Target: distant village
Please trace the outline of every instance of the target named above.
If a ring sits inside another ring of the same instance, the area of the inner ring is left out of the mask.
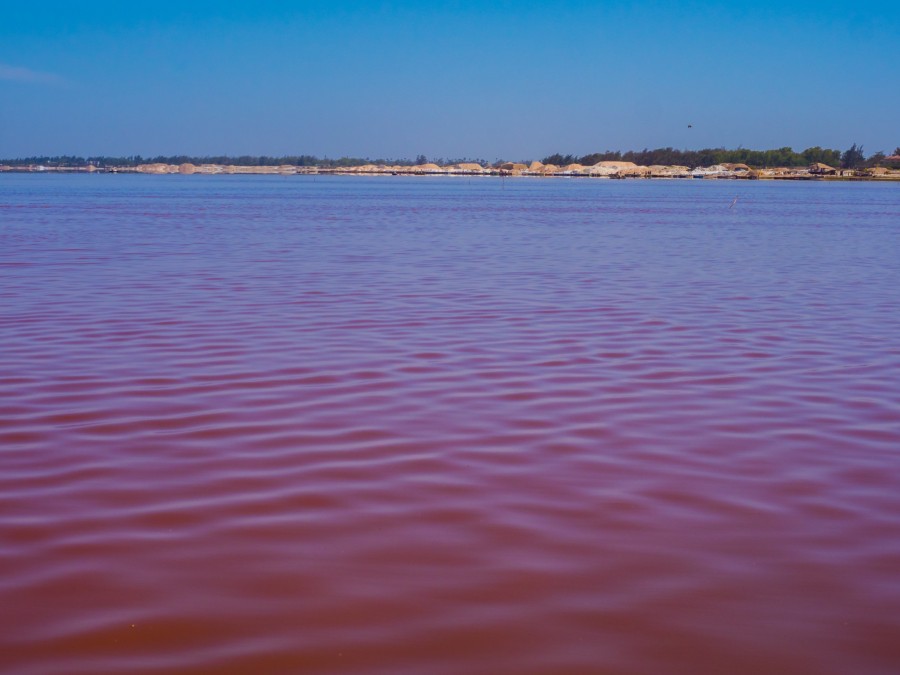
[[[627,161],[602,161],[587,166],[575,163],[562,166],[534,161],[529,164],[508,162],[491,165],[467,162],[445,165],[430,163],[410,165],[364,164],[356,166],[300,166],[287,164],[276,166],[253,166],[185,163],[177,164],[154,163],[131,166],[76,166],[31,164],[19,166],[0,165],[0,172],[103,173],[127,173],[161,175],[231,175],[242,174],[287,175],[331,174],[350,175],[502,176],[557,177],[580,177],[614,179],[730,179],[815,180],[900,180],[900,154],[884,158],[892,167],[838,168],[821,163],[814,163],[804,167],[753,168],[745,164],[726,163],[692,169],[686,166],[640,165]]]

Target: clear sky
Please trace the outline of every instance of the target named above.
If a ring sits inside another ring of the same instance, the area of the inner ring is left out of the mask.
[[[17,2],[0,0],[0,158],[35,155],[306,154],[325,156],[534,159],[556,152],[580,154],[611,149],[733,147],[802,149],[814,145],[844,149],[856,141],[870,153],[900,146],[900,1],[629,2],[593,1],[440,2],[256,1]]]

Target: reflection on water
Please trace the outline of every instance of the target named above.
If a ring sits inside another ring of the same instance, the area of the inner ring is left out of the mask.
[[[512,673],[890,673],[900,660],[900,191],[896,186],[642,181],[258,177],[6,176],[0,177],[0,665],[9,673],[233,672]]]

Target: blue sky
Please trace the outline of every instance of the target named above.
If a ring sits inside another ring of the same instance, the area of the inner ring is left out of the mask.
[[[0,158],[44,154],[111,155],[204,154],[310,154],[330,156],[533,159],[556,152],[582,154],[610,149],[732,147],[754,148],[864,145],[867,154],[900,146],[900,2],[689,2],[453,2],[343,2],[339,0],[280,2],[9,2],[0,3]]]

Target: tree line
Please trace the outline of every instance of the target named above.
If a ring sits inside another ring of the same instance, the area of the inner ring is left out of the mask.
[[[565,165],[575,163],[587,166],[603,161],[629,161],[639,165],[680,165],[692,168],[728,163],[745,164],[754,168],[781,167],[798,167],[816,163],[822,163],[837,168],[860,168],[896,163],[886,160],[885,152],[877,152],[866,158],[862,145],[854,144],[844,152],[834,149],[827,149],[817,146],[798,152],[789,147],[767,150],[710,148],[699,150],[680,150],[669,147],[636,151],[609,151],[581,156],[570,154],[564,155],[557,153],[544,158],[542,162],[546,164]],[[893,152],[893,156],[900,155],[900,146]]]
[[[542,163],[563,166],[575,163],[589,166],[602,161],[629,161],[639,165],[680,165],[692,168],[726,163],[745,164],[755,168],[804,166],[815,163],[851,169],[883,165],[894,166],[900,164],[895,160],[888,160],[884,152],[877,152],[866,158],[862,145],[854,144],[844,152],[815,146],[796,153],[791,147],[765,150],[710,148],[699,150],[680,150],[669,147],[664,148],[594,153],[581,156],[557,153],[541,159]],[[192,156],[186,155],[143,157],[139,155],[121,156],[38,156],[10,159],[0,159],[0,164],[15,166],[41,165],[46,166],[84,167],[91,165],[98,167],[131,167],[143,164],[161,163],[178,165],[186,163],[249,166],[277,166],[284,165],[340,168],[370,164],[408,166],[429,162],[421,153],[414,159],[376,159],[353,157],[330,158],[311,155],[261,156],[244,155]],[[451,159],[437,158],[430,161],[441,166],[466,162],[488,165],[484,159]],[[900,155],[899,147],[892,152],[893,156]],[[498,167],[502,160],[495,163]]]

